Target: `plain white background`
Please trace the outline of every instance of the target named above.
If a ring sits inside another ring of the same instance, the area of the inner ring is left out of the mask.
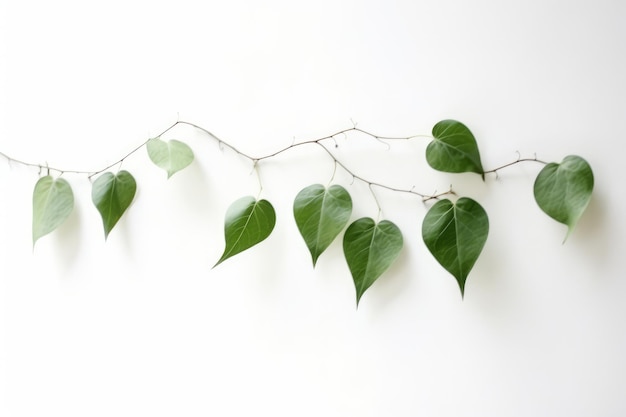
[[[169,180],[140,150],[120,165],[136,177],[139,191],[131,208],[105,241],[99,216],[90,201],[91,184],[84,175],[64,174],[74,189],[77,206],[66,224],[31,247],[31,200],[39,170],[0,160],[0,415],[22,416],[623,416],[626,412],[626,315],[624,265],[623,119],[626,112],[625,3],[611,0],[577,1],[280,1],[0,1],[0,151],[27,162],[74,170],[100,170],[180,118],[201,125],[251,155],[265,155],[295,142],[324,136],[354,124],[381,135],[429,134],[435,122],[450,117],[466,123],[477,137],[485,168],[493,168],[522,156],[558,161],[570,153],[585,157],[594,169],[596,185],[590,207],[564,245],[565,227],[551,220],[534,203],[531,187],[540,164],[520,164],[486,178],[433,172],[424,162],[425,139],[384,144],[359,136],[339,137],[327,146],[359,175],[394,186],[428,193],[449,188],[480,201],[490,215],[491,235],[461,297],[456,282],[426,251],[419,232],[426,207],[415,197],[378,190],[383,215],[402,229],[406,245],[394,266],[366,293],[356,311],[354,289],[338,240],[321,257],[315,270],[291,216],[293,197],[307,185],[332,181],[333,165],[320,149],[302,147],[259,164],[264,197],[273,202],[278,218],[274,232],[264,243],[211,269],[223,250],[223,216],[236,198],[260,193],[252,165],[199,132],[180,127],[164,138],[184,140],[196,153],[195,163]],[[347,187],[355,203],[353,218],[378,215],[368,187],[338,170],[333,181]]]

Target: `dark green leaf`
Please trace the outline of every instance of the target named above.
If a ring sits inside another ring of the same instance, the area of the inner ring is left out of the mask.
[[[565,239],[573,229],[589,203],[594,185],[593,173],[588,163],[580,157],[571,155],[564,158],[561,164],[553,163],[547,164],[538,175],[534,184],[534,194],[536,202],[545,213],[557,221],[568,226],[568,232]]]
[[[168,179],[175,173],[183,169],[192,163],[194,155],[190,147],[184,143],[176,140],[172,140],[165,142],[158,138],[153,138],[148,141],[146,146],[148,154],[153,163],[167,172]]]
[[[482,250],[487,238],[489,229],[488,216],[482,207],[472,199],[466,198],[460,198],[455,204],[448,200],[442,200],[433,205],[424,218],[422,229],[423,239],[427,247],[440,264],[454,276],[458,282],[463,296],[467,277]]]
[[[104,230],[106,239],[113,228],[126,210],[130,205],[135,195],[136,189],[136,182],[132,175],[126,171],[121,171],[116,175],[109,172],[103,174],[93,183],[92,190],[92,201],[100,213],[103,221]]]
[[[327,189],[323,185],[317,184],[307,187],[298,193],[294,202],[294,216],[299,230],[311,254],[314,267],[318,258],[344,228],[349,220],[352,210],[352,201],[348,192],[342,186],[334,185]]]
[[[345,233],[343,242],[344,254],[353,278],[356,289],[357,301],[357,306],[364,292],[388,269],[399,254],[403,246],[403,237],[398,227],[390,221],[384,220],[377,224],[372,218],[361,218],[350,225]]]
[[[232,204],[227,211],[225,218],[225,249],[223,254],[214,267],[218,265],[225,260],[259,243],[268,237],[271,233],[275,225],[276,218],[274,209],[270,203],[266,200],[257,200],[252,197],[243,197]]]
[[[426,158],[428,163],[432,168],[440,171],[453,173],[470,172],[477,173],[484,177],[484,173],[476,140],[471,132],[466,126],[459,122],[454,120],[444,120],[439,122],[433,127],[432,132],[434,139],[427,147],[426,152]]]
[[[39,238],[53,231],[67,219],[73,208],[74,202],[74,198],[72,190],[68,182],[62,178],[54,179],[50,175],[40,178],[35,186],[33,194],[33,210],[32,229],[33,247]]]

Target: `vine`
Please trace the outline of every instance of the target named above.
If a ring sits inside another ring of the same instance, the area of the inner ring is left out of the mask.
[[[19,160],[0,152],[7,161],[39,169],[39,178],[33,192],[32,233],[33,248],[39,239],[57,229],[72,213],[75,198],[70,184],[61,176],[67,173],[85,175],[92,183],[92,201],[102,218],[105,240],[134,200],[137,187],[134,177],[127,171],[108,172],[111,168],[122,165],[125,159],[145,148],[151,161],[166,172],[168,178],[190,165],[194,159],[194,153],[186,143],[174,139],[167,141],[160,139],[181,124],[198,130],[217,142],[220,149],[227,148],[251,162],[258,176],[258,163],[298,147],[308,145],[319,146],[334,163],[334,171],[340,168],[353,178],[367,185],[378,207],[378,218],[361,217],[348,225],[352,212],[352,200],[347,190],[339,184],[327,186],[313,184],[301,190],[294,199],[293,210],[294,220],[311,256],[313,267],[324,252],[343,230],[343,252],[355,285],[357,307],[365,291],[395,262],[403,246],[403,237],[399,228],[389,220],[381,219],[381,209],[374,187],[417,196],[424,202],[436,201],[427,211],[422,224],[422,238],[431,255],[456,279],[463,297],[466,281],[486,242],[489,231],[488,215],[480,204],[469,197],[460,196],[451,188],[444,192],[428,194],[411,189],[397,188],[359,175],[338,159],[325,143],[339,137],[358,132],[389,146],[390,141],[426,138],[430,140],[425,152],[427,162],[432,169],[445,172],[478,174],[484,180],[486,174],[497,174],[501,170],[521,162],[534,162],[544,165],[534,181],[534,198],[540,209],[553,219],[567,226],[567,238],[589,203],[594,183],[591,167],[582,157],[568,155],[559,163],[518,156],[517,160],[490,170],[484,170],[476,139],[465,125],[455,120],[443,120],[435,124],[430,135],[417,135],[402,137],[380,136],[354,126],[320,138],[295,143],[263,156],[251,156],[194,123],[178,120],[158,135],[145,141],[113,163],[95,171],[68,170]],[[225,248],[214,268],[231,257],[260,243],[271,234],[276,222],[276,214],[271,202],[247,195],[232,203],[225,214],[224,232]]]

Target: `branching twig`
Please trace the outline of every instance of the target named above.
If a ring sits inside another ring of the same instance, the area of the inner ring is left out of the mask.
[[[341,135],[346,136],[352,132],[357,132],[370,137],[388,146],[385,141],[408,140],[419,138],[433,138],[427,135],[416,135],[400,137],[381,136],[359,128],[354,122],[352,127],[340,130],[330,135],[315,139],[292,143],[288,146],[268,154],[256,157],[247,154],[231,144],[223,140],[208,130],[194,123],[178,120],[155,137],[160,138],[175,128],[179,125],[186,125],[197,129],[216,141],[221,149],[227,148],[252,162],[253,168],[259,177],[260,188],[263,189],[258,171],[258,162],[278,156],[294,148],[306,145],[319,145],[334,162],[333,178],[338,165],[355,180],[361,181],[369,187],[380,210],[380,206],[374,193],[372,187],[382,188],[395,192],[416,195],[424,202],[443,197],[447,195],[456,195],[452,188],[444,192],[428,194],[417,192],[414,188],[408,189],[398,188],[370,180],[358,175],[337,158],[322,142],[332,140],[338,148],[336,137]],[[148,139],[131,150],[115,162],[95,171],[71,170],[27,162],[13,158],[0,151],[0,156],[4,157],[9,163],[14,163],[39,169],[40,174],[45,169],[48,174],[52,171],[57,172],[61,175],[67,173],[87,175],[89,179],[108,170],[114,166],[121,164],[129,157],[145,146],[151,140]],[[521,162],[531,161],[545,164],[547,163],[536,158],[519,158],[514,161],[484,172],[486,174],[493,173],[497,175],[498,171]]]
[[[512,162],[503,165],[493,169],[485,171],[484,174],[488,174],[493,173],[497,176],[499,170],[503,169],[522,162],[537,162],[542,164],[546,166],[547,162],[540,160],[536,157],[536,155],[532,158],[521,158],[518,152],[518,159]]]

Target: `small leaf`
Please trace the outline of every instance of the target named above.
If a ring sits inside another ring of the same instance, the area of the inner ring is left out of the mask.
[[[184,143],[176,140],[172,140],[165,142],[158,138],[153,138],[148,141],[146,146],[148,154],[153,163],[166,171],[168,175],[168,179],[177,172],[183,169],[192,163],[194,159],[194,154],[190,147]]]
[[[271,233],[275,225],[276,218],[274,209],[270,203],[266,200],[257,201],[254,197],[243,197],[232,204],[227,211],[225,218],[225,249],[223,255],[214,266],[215,267],[225,260],[259,243],[268,237]]]
[[[130,205],[135,195],[136,189],[136,182],[132,175],[126,171],[121,171],[116,175],[109,172],[103,174],[93,183],[92,190],[92,201],[100,213],[103,221],[104,230],[106,239],[113,228],[126,210]]]
[[[38,239],[53,231],[65,221],[73,210],[74,198],[72,190],[68,182],[62,178],[54,179],[49,175],[39,179],[35,186],[33,194],[33,210],[32,229],[33,247]]]
[[[293,208],[295,220],[299,230],[311,254],[314,267],[318,258],[328,247],[346,225],[352,212],[352,201],[348,192],[342,186],[334,185],[327,189],[323,185],[317,184],[307,187],[299,192],[295,199]]]
[[[476,140],[471,132],[466,126],[459,122],[454,120],[444,120],[439,122],[433,127],[432,132],[434,139],[427,147],[426,152],[426,158],[428,163],[432,168],[440,171],[453,173],[470,172],[477,173],[484,177],[484,173]]]
[[[594,178],[592,170],[588,163],[582,157],[570,155],[564,158],[561,164],[549,163],[539,173],[534,184],[534,193],[535,199],[540,208],[549,216],[559,222],[568,226],[568,232],[565,238],[566,240],[586,208],[590,200],[594,184]]]
[[[423,239],[427,247],[440,264],[456,278],[463,297],[466,279],[483,248],[487,238],[489,229],[488,216],[482,207],[472,199],[466,198],[459,198],[455,205],[449,200],[442,200],[433,205],[424,218],[422,229]]]
[[[372,218],[362,218],[352,223],[345,232],[343,242],[344,254],[353,278],[356,290],[357,300],[357,306],[363,294],[391,265],[399,254],[403,246],[403,238],[399,229],[394,223],[384,220],[377,224]]]

